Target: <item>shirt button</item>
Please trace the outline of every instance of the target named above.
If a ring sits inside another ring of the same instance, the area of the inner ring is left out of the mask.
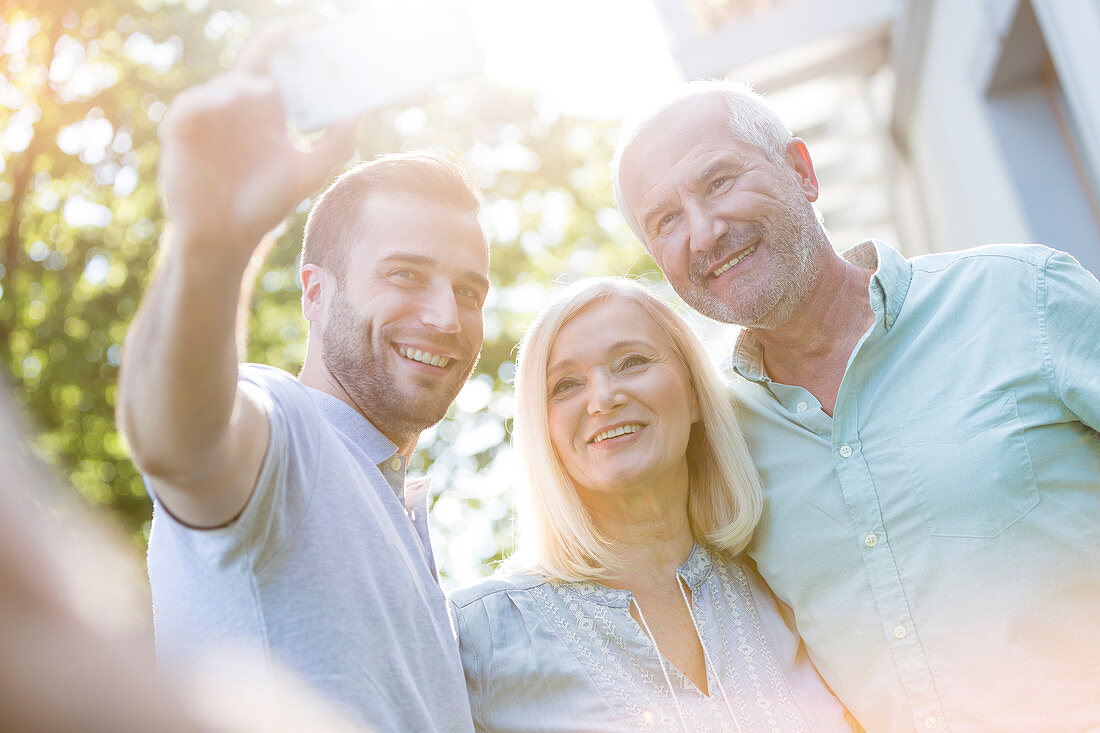
[[[402,462],[400,457],[395,456],[391,460],[389,464],[390,469],[395,472],[399,472],[402,467]]]
[[[839,448],[839,453],[842,458],[849,458],[853,453],[853,451],[849,444],[844,444]]]
[[[930,715],[924,719],[923,723],[925,728],[930,730],[934,729],[938,727],[938,721],[936,717]]]
[[[894,627],[893,632],[896,638],[901,639],[905,638],[907,634],[907,628],[903,625],[900,624]]]
[[[801,413],[808,409],[808,405],[805,401],[797,403],[796,410]]]
[[[872,532],[867,535],[864,539],[865,545],[868,547],[875,547],[878,542],[878,538],[876,534]]]

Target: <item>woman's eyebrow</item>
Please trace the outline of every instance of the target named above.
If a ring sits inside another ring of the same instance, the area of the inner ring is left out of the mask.
[[[637,339],[625,339],[613,343],[604,349],[600,356],[606,357],[608,355],[633,349],[652,349],[652,345],[649,342]],[[563,371],[568,371],[572,369],[576,366],[576,361],[572,359],[563,359],[548,364],[547,369],[547,376]]]

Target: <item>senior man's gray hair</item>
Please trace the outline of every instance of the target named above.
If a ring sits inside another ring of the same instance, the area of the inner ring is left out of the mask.
[[[761,95],[753,91],[750,86],[737,81],[716,79],[691,82],[680,87],[672,96],[664,98],[627,122],[616,144],[611,163],[611,176],[613,191],[617,206],[635,235],[645,243],[633,213],[626,208],[622,190],[621,170],[624,154],[639,136],[658,123],[669,109],[688,99],[712,96],[721,99],[727,107],[731,139],[754,146],[762,151],[777,165],[785,164],[787,146],[794,135],[766,103]]]

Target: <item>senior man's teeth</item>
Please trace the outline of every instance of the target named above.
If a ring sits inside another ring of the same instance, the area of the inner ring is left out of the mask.
[[[452,360],[448,357],[437,355],[415,349],[409,349],[405,347],[399,347],[398,351],[401,356],[423,363],[438,367],[444,367]]]
[[[756,251],[756,245],[753,245],[737,257],[731,260],[714,272],[713,277],[718,277]]]
[[[601,432],[594,438],[593,443],[598,443],[611,438],[618,437],[622,435],[638,432],[643,426],[639,424],[631,424]]]

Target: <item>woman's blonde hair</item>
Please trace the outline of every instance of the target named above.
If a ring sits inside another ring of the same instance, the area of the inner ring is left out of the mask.
[[[515,387],[517,406],[512,439],[523,474],[517,504],[519,531],[516,563],[559,579],[570,581],[598,579],[621,569],[615,561],[611,539],[604,537],[589,516],[550,441],[548,418],[546,374],[550,351],[562,327],[586,307],[615,297],[630,300],[641,306],[663,332],[684,369],[700,407],[701,421],[693,427],[687,450],[690,480],[688,514],[696,540],[732,553],[740,552],[751,538],[764,506],[759,480],[737,422],[729,390],[703,344],[686,322],[664,301],[634,281],[624,278],[595,278],[575,284],[540,312],[522,339],[519,349]]]

